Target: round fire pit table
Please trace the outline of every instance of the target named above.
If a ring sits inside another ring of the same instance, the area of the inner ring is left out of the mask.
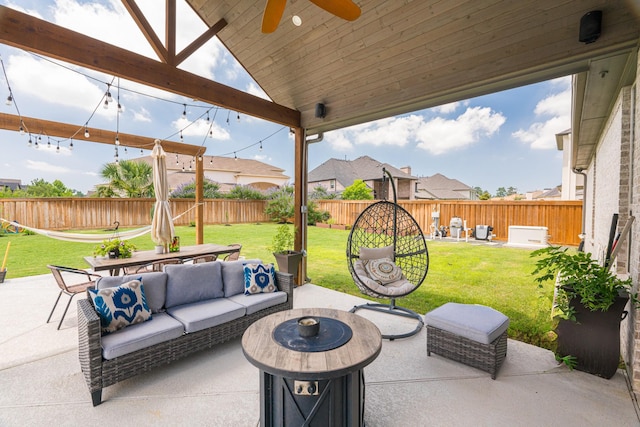
[[[261,426],[340,425],[364,426],[365,385],[363,368],[375,360],[381,350],[381,333],[374,324],[360,316],[345,311],[317,308],[309,308],[278,312],[258,320],[247,329],[242,338],[243,352],[248,361],[260,369],[261,407]],[[297,319],[310,316],[320,320],[319,334],[307,338],[300,336],[297,326]]]

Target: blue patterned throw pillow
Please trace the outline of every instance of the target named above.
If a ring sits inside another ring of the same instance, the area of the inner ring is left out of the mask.
[[[116,287],[104,288],[99,290],[91,289],[89,291],[91,297],[95,308],[101,320],[102,332],[114,332],[129,325],[143,322],[151,318],[151,311],[148,306],[144,292],[143,286],[141,280],[133,280]]]
[[[243,268],[244,273],[245,295],[249,295],[263,293],[268,293],[276,291],[275,280],[275,269],[273,264],[246,264]]]

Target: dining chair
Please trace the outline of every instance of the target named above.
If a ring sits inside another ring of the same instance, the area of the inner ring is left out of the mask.
[[[240,255],[240,251],[243,245],[239,244],[231,244],[230,247],[234,248],[230,253],[225,256],[223,260],[226,261],[231,261],[238,260]]]
[[[47,265],[53,275],[60,290],[60,292],[50,313],[47,322],[48,324],[63,293],[70,297],[61,318],[57,328],[59,330],[74,296],[85,292],[89,289],[95,287],[96,280],[102,276],[90,273],[84,270],[68,267],[52,265]],[[77,279],[70,279],[75,276]],[[62,274],[64,273],[71,273],[69,274]],[[85,277],[80,278],[81,275]]]
[[[192,258],[191,260],[194,264],[208,262],[212,262],[217,260],[217,256],[216,254],[213,254],[209,255],[203,255]]]
[[[173,264],[182,264],[182,259],[176,258],[170,258],[151,262],[147,264],[139,266],[134,266],[135,270],[131,272],[125,270],[125,274],[135,274],[153,272],[162,272],[164,265]]]

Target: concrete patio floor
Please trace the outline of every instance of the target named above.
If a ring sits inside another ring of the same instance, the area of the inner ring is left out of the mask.
[[[259,372],[243,356],[239,339],[197,354],[170,365],[106,388],[103,392],[103,404],[93,407],[77,358],[76,305],[74,300],[60,330],[55,330],[63,309],[59,307],[50,324],[44,323],[59,290],[50,274],[17,279],[7,279],[0,287],[0,426],[153,425],[226,426],[259,426]],[[365,369],[366,385],[366,426],[640,426],[638,405],[629,387],[625,372],[621,369],[609,380],[568,369],[556,363],[550,351],[509,339],[507,357],[495,381],[486,373],[436,355],[426,356],[426,329],[408,339],[384,341],[380,356]],[[347,310],[365,300],[308,284],[295,289],[294,308],[323,307]],[[371,319],[385,333],[412,329],[411,320],[360,310],[359,314]]]

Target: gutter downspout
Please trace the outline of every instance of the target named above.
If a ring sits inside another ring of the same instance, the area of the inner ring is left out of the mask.
[[[584,179],[583,191],[582,208],[582,221],[580,239],[581,240],[578,248],[579,252],[584,250],[584,246],[586,235],[585,231],[586,217],[586,213],[585,204],[587,193],[587,174],[580,168],[571,168],[572,172],[578,175],[582,175]]]

